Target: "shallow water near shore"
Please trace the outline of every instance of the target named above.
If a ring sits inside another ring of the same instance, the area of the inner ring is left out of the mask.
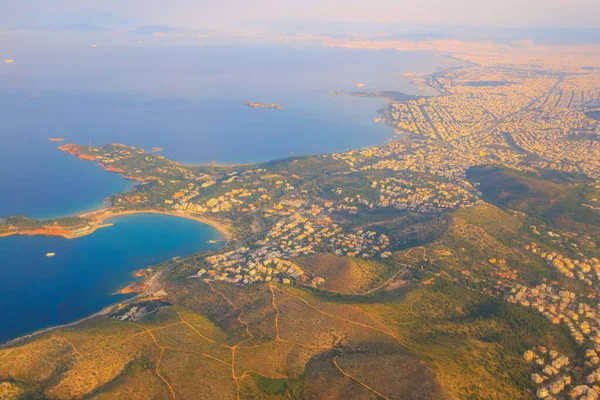
[[[224,243],[208,244],[207,240],[221,240],[221,235],[213,227],[190,220],[166,215],[128,215],[109,220],[114,226],[100,229],[92,235],[70,240],[56,237],[9,237],[0,239],[0,279],[2,286],[0,293],[0,315],[3,321],[0,330],[0,343],[49,326],[68,323],[98,311],[104,307],[130,296],[112,294],[117,290],[132,281],[132,271],[165,261],[175,256],[184,256],[200,251],[217,248]],[[54,257],[49,258],[44,255],[49,252],[57,253]]]

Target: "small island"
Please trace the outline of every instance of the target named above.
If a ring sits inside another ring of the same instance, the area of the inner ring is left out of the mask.
[[[278,109],[282,109],[282,106],[280,105],[273,104],[269,104],[257,102],[245,102],[246,105],[250,107],[257,108],[265,108]]]
[[[48,138],[49,141],[54,142],[61,142],[65,140],[64,138],[55,137],[52,137]]]

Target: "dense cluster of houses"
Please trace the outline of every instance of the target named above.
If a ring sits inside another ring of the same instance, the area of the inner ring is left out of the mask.
[[[536,243],[532,243],[525,246],[526,250],[530,251],[546,261],[550,265],[563,275],[569,278],[575,278],[585,283],[590,286],[600,278],[600,260],[594,258],[572,259],[554,251],[552,252],[546,252],[539,248]]]
[[[567,385],[571,388],[568,394],[569,398],[586,399],[597,399],[600,392],[600,374],[598,352],[600,352],[600,305],[593,307],[584,302],[577,301],[575,293],[567,290],[561,290],[554,285],[544,283],[535,287],[529,287],[519,284],[514,284],[507,297],[509,302],[533,308],[542,314],[554,324],[564,323],[577,343],[585,348],[585,359],[582,365],[573,365],[569,368],[576,372],[567,380],[560,376],[563,367],[568,366],[568,359],[554,352],[547,353],[543,347],[538,347],[537,352],[529,351],[525,353],[525,361],[532,362],[540,368],[541,372],[531,375],[534,383],[540,385],[537,392],[537,397],[550,399],[559,394]]]
[[[257,282],[269,282],[273,280],[286,284],[300,280],[300,283],[309,283],[316,287],[325,282],[321,277],[308,275],[296,264],[281,257],[287,256],[277,251],[268,251],[264,249],[251,250],[245,246],[237,249],[206,257],[206,265],[198,271],[197,276],[211,280],[224,281],[236,284],[249,284]]]
[[[438,96],[391,103],[385,110],[383,119],[400,134],[408,134],[421,140],[414,141],[406,140],[377,149],[354,150],[332,155],[335,159],[346,161],[351,167],[366,171],[372,169],[379,170],[410,171],[430,173],[450,178],[463,177],[467,168],[474,165],[496,163],[518,169],[549,168],[568,172],[583,173],[594,178],[600,178],[600,161],[597,156],[600,151],[600,123],[586,116],[581,108],[586,103],[600,98],[600,87],[597,74],[580,74],[562,77],[550,73],[527,76],[502,72],[502,80],[490,85],[485,82],[465,85],[463,80],[468,76],[474,79],[491,72],[475,68],[461,71],[450,71],[437,78],[438,84],[445,88],[445,92]]]
[[[554,324],[558,324],[564,322],[568,327],[573,337],[579,344],[583,344],[586,338],[591,340],[595,347],[600,348],[600,338],[598,330],[600,318],[600,308],[596,307],[592,308],[586,303],[577,301],[575,293],[568,290],[561,290],[553,285],[544,283],[532,288],[519,284],[515,284],[512,288],[507,298],[509,302],[536,309]]]
[[[562,399],[597,400],[600,396],[600,369],[598,365],[600,360],[596,351],[592,349],[588,349],[585,354],[584,366],[574,366],[570,364],[568,357],[555,350],[549,350],[543,346],[537,346],[524,352],[523,358],[530,366],[532,370],[531,379],[536,387],[536,396],[541,399]]]
[[[202,203],[194,203],[190,201],[195,197],[199,195],[198,191],[188,194],[182,191],[174,194],[174,200],[169,200],[165,200],[165,204],[173,204],[173,209],[191,213],[210,213],[229,212],[234,208],[242,212],[251,212],[256,209],[254,202],[258,200],[266,200],[270,199],[267,189],[263,188],[251,189],[240,188],[231,190],[219,196],[208,199]],[[173,201],[180,196],[180,201],[176,203]]]
[[[410,180],[390,177],[379,181],[372,181],[372,187],[379,191],[380,195],[379,197],[378,206],[383,207],[393,207],[398,209],[423,212],[432,212],[463,207],[474,206],[478,201],[478,196],[471,184],[464,180],[458,178],[455,182],[435,181],[430,179],[426,180],[417,178]]]
[[[510,82],[498,81],[491,85],[485,82],[477,83],[480,78],[478,74],[486,71],[473,68],[463,71],[450,71],[438,77],[438,84],[445,88],[445,93],[434,97],[422,98],[401,103],[392,104],[389,108],[388,112],[391,123],[397,130],[407,132],[424,137],[447,141],[455,139],[488,129],[501,119],[517,112],[528,105],[532,99],[541,96],[552,88],[557,80],[550,76],[510,76]],[[465,84],[464,79],[474,79],[473,84]]]
[[[569,358],[555,350],[549,350],[542,346],[538,346],[530,350],[525,351],[524,356],[525,361],[531,364],[535,372],[531,374],[531,378],[534,383],[539,386],[536,393],[537,397],[548,399],[560,394],[565,390],[565,388],[572,384],[572,378],[569,374]]]
[[[317,287],[326,281],[322,278],[312,275],[290,260],[317,252],[318,245],[340,255],[366,258],[377,257],[384,259],[392,255],[388,249],[390,242],[386,235],[366,230],[358,230],[353,233],[345,233],[342,227],[319,215],[319,206],[313,206],[305,210],[294,213],[275,222],[263,238],[254,242],[252,248],[242,247],[206,257],[206,264],[199,271],[198,275],[207,279],[220,280],[238,284],[248,284],[256,282],[276,280],[283,283],[293,283],[306,284]]]

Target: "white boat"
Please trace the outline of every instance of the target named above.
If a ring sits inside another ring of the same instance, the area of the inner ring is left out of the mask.
[[[46,257],[54,257],[55,255],[55,253],[49,252],[51,253],[46,253]]]

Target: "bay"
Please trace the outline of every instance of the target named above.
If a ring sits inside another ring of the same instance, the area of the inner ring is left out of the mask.
[[[176,256],[183,256],[210,249],[216,249],[220,244],[208,244],[208,240],[222,240],[221,235],[212,227],[187,219],[163,215],[149,215],[139,214],[119,217],[111,221],[115,226],[100,229],[91,235],[71,240],[55,237],[34,237],[14,236],[0,239],[0,279],[2,286],[0,293],[0,343],[45,327],[71,322],[100,310],[104,307],[129,297],[131,295],[112,295],[119,289],[132,281],[132,271],[160,263]],[[48,252],[57,253],[54,257],[45,257]]]

